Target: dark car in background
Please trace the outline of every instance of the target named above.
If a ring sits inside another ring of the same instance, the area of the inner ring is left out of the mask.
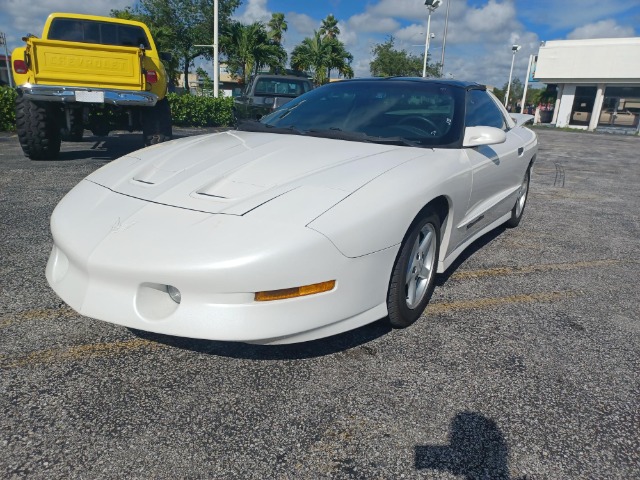
[[[313,86],[311,81],[305,77],[284,75],[266,74],[259,74],[254,77],[246,87],[240,96],[235,98],[235,112],[236,118],[240,120],[247,119],[258,119],[263,116],[272,112],[279,107],[302,94],[312,90]]]

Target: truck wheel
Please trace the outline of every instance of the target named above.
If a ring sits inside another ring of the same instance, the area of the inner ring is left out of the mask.
[[[144,109],[142,119],[143,134],[145,145],[148,146],[170,140],[172,137],[172,125],[170,108],[168,100],[166,97],[157,102],[154,107]]]
[[[19,141],[25,155],[32,160],[55,159],[59,154],[61,142],[60,127],[56,121],[54,113],[50,107],[46,106],[40,105],[27,99],[23,96],[19,95],[16,100],[16,124]]]

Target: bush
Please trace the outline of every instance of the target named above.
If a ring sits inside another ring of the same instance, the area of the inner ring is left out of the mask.
[[[233,122],[233,99],[229,97],[222,97],[218,98],[201,96],[168,94],[168,98],[171,108],[173,124],[177,126],[196,126],[200,127],[211,126],[230,126]],[[15,130],[15,106],[16,90],[8,87],[0,87],[0,131]]]
[[[16,129],[15,108],[15,99],[17,95],[15,89],[4,86],[0,86],[0,131],[4,131],[8,130],[12,131]]]
[[[171,93],[167,96],[170,104],[173,124],[177,126],[196,126],[200,127],[211,126],[230,126],[233,122],[233,98],[229,97],[221,97],[217,98],[205,96],[197,96],[188,94],[184,95],[179,95]]]

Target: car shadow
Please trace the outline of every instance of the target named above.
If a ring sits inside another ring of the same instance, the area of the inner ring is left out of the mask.
[[[477,412],[458,412],[450,423],[449,445],[428,445],[415,447],[414,465],[416,470],[425,470],[429,469],[464,477],[465,480],[478,480],[482,479],[505,480],[511,479],[508,467],[509,448],[499,427],[494,421]],[[527,480],[525,475],[521,480]]]
[[[203,354],[241,359],[262,360],[294,360],[320,357],[341,352],[359,347],[363,347],[365,354],[375,355],[375,350],[364,347],[366,343],[387,334],[392,330],[386,318],[372,323],[347,332],[316,340],[299,343],[283,345],[260,345],[235,342],[228,342],[177,337],[132,329],[128,329],[137,337],[180,349],[187,350]]]
[[[437,286],[441,286],[445,284],[450,277],[454,274],[461,265],[477,252],[482,249],[487,245],[500,236],[503,232],[508,229],[504,226],[500,226],[480,237],[465,249],[445,272],[437,275],[435,282]]]

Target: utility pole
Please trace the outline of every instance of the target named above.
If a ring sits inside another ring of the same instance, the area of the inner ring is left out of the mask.
[[[214,92],[214,97],[218,99],[219,93],[219,24],[219,0],[214,0],[214,39],[212,45],[193,45],[196,47],[213,47],[213,70]]]
[[[449,15],[450,5],[452,0],[447,0],[447,7],[446,11],[444,31],[441,56],[441,66],[440,73],[441,77],[444,76],[444,71],[445,51],[447,34],[448,26]]]
[[[214,38],[213,45],[214,55],[213,62],[214,88],[214,97],[217,98],[219,93],[219,0],[214,0]]]

